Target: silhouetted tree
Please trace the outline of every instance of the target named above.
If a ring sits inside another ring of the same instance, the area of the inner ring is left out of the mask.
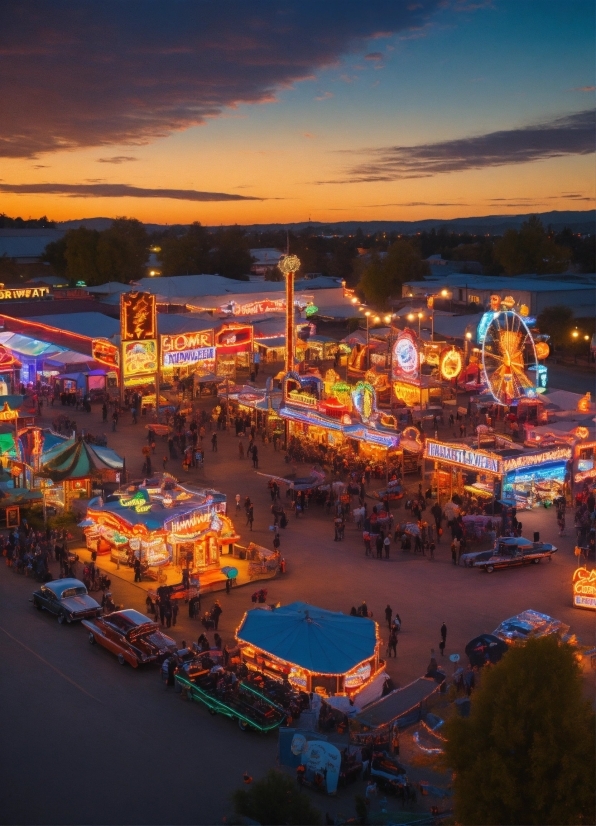
[[[236,790],[232,795],[235,812],[265,826],[278,826],[283,823],[292,826],[314,826],[321,823],[321,814],[311,803],[307,795],[299,789],[293,779],[275,770],[270,770],[264,778],[253,783],[249,788]]]
[[[470,717],[454,717],[446,725],[446,762],[454,771],[454,813],[457,824],[589,824],[594,822],[594,782],[595,760],[594,713],[583,695],[581,673],[572,647],[563,643],[555,636],[529,640],[524,646],[512,648],[496,666],[485,669],[479,688],[473,696]]]
[[[523,223],[519,231],[512,229],[506,231],[503,237],[495,245],[495,258],[503,267],[506,275],[559,273],[564,271],[570,262],[571,256],[570,251],[555,244],[553,240],[549,238],[538,216],[531,216],[527,221]]]

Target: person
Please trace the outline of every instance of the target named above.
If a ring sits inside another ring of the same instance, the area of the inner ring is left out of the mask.
[[[436,547],[434,542],[430,542],[429,545],[429,555],[431,560],[434,560],[434,554]]]
[[[363,537],[365,548],[365,556],[372,556],[371,541],[371,537],[369,531],[363,531]]]
[[[252,532],[253,528],[254,514],[253,505],[251,504],[248,510],[247,517],[247,523],[250,527],[250,531]]]
[[[253,445],[252,456],[253,463],[253,467],[258,470],[258,450],[256,445]]]
[[[285,558],[281,557],[279,565],[280,572],[281,574],[285,574],[286,570],[286,563]]]
[[[225,585],[226,595],[229,595],[231,591],[232,583],[232,579],[228,578],[227,577]]]
[[[102,421],[105,422],[107,421],[108,413],[108,409],[105,400],[102,406]]]
[[[211,617],[213,621],[214,625],[214,630],[216,631],[218,630],[218,626],[220,615],[224,612],[218,600],[216,600],[212,609],[211,613]]]
[[[384,542],[383,538],[382,533],[378,533],[376,537],[375,544],[376,542],[376,553],[377,559],[382,558],[383,542]]]
[[[391,745],[392,753],[399,756],[400,748],[399,730],[397,725],[394,725],[392,731]]]
[[[455,537],[451,544],[451,556],[453,565],[457,565],[457,557],[458,553],[459,541]]]
[[[385,618],[388,625],[388,627],[391,631],[391,624],[393,613],[391,606],[388,604],[385,609]]]
[[[438,664],[436,660],[435,655],[434,649],[431,649],[431,658],[429,664],[427,668],[427,672],[425,676],[430,677],[434,677],[438,669]]]
[[[390,538],[388,534],[384,539],[383,544],[385,556],[385,559],[389,559],[390,553]]]
[[[215,633],[214,636],[214,644],[216,649],[222,650],[222,640],[221,636],[217,633]]]
[[[363,600],[359,609],[359,616],[364,617],[368,617],[368,608],[366,602]]]
[[[116,431],[116,429],[118,421],[118,413],[117,409],[115,409],[112,415],[112,431]]]
[[[278,532],[276,529],[273,541],[273,546],[275,551],[279,551],[280,546],[281,542],[280,541],[280,537]]]
[[[214,432],[212,436],[211,442],[212,446],[212,452],[218,452],[217,437],[217,433]]]
[[[444,621],[441,626],[440,631],[441,640],[445,643],[446,643],[447,631],[447,627]]]
[[[238,443],[238,447],[239,457],[242,461],[244,458],[244,448],[243,443],[241,439],[239,439]]]
[[[390,633],[387,650],[388,650],[388,656],[391,657],[392,651],[395,659],[397,655],[396,650],[398,640],[396,630],[393,628]]]
[[[240,511],[241,509],[241,496],[240,494],[236,494],[235,498],[236,506],[236,511]]]
[[[136,583],[142,581],[141,572],[141,563],[139,558],[135,556],[134,565],[133,563],[134,571],[134,582]]]
[[[177,658],[174,653],[168,660],[167,671],[167,679],[166,686],[175,686],[175,681],[174,676],[178,665]]]
[[[189,618],[194,619],[197,615],[200,610],[200,598],[197,594],[190,599],[188,604],[189,608]]]
[[[174,600],[171,605],[172,619],[172,626],[176,626],[177,622],[177,618],[179,610],[178,602]]]
[[[164,604],[164,616],[167,629],[171,627],[172,619],[172,606],[169,600]]]

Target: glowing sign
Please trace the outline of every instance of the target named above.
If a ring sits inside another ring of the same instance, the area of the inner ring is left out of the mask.
[[[131,497],[120,499],[120,505],[123,507],[129,507],[134,509],[138,513],[147,513],[151,508],[151,503],[146,495],[141,491],[139,491]]]
[[[195,364],[204,361],[215,361],[215,347],[206,347],[173,352],[162,352],[162,359],[164,367],[183,365],[188,364]]]
[[[96,361],[111,367],[119,367],[119,350],[117,346],[103,339],[92,339],[92,358]]]
[[[425,445],[424,456],[429,459],[433,459],[437,461],[443,461],[469,468],[481,471],[485,471],[496,474],[499,474],[499,460],[496,456],[491,456],[485,453],[457,445],[450,445],[427,439]]]
[[[359,381],[356,385],[351,394],[354,407],[359,414],[363,422],[368,422],[369,420],[376,411],[376,393],[371,383]]]
[[[0,411],[0,422],[15,421],[19,416],[18,411],[12,410],[9,406],[7,402],[5,402],[2,409]]]
[[[42,298],[50,294],[50,287],[36,287],[34,288],[6,288],[0,289],[0,300],[5,300],[26,299],[24,300]]]
[[[208,330],[192,333],[186,333],[174,335],[161,335],[161,348],[164,353],[177,352],[199,349],[209,347],[213,345],[213,331]]]
[[[417,344],[414,333],[407,329],[399,334],[393,348],[393,369],[394,377],[405,376],[412,378],[416,378],[419,370],[419,357]]]
[[[297,404],[305,405],[311,407],[317,407],[318,402],[317,398],[307,393],[303,392],[299,390],[293,390],[288,393],[288,398],[292,403]]]
[[[319,310],[319,308],[313,304],[309,305],[305,308],[305,312],[306,316],[310,316],[316,314]]]
[[[157,340],[145,340],[143,341],[131,341],[123,344],[123,373],[125,378],[135,376],[155,374],[157,370]]]
[[[457,379],[463,368],[462,354],[454,347],[442,351],[440,359],[440,371],[443,378],[447,380]]]
[[[596,610],[596,569],[589,571],[584,568],[579,568],[574,572],[573,579],[573,606],[581,608],[586,608],[592,610]]]
[[[550,347],[545,341],[539,341],[535,343],[536,355],[538,359],[543,360],[549,356],[550,352]]]
[[[553,462],[566,462],[572,459],[572,447],[559,447],[544,451],[539,454],[522,454],[518,456],[503,459],[502,464],[502,468],[504,473]]]
[[[591,393],[587,392],[578,402],[577,407],[578,412],[586,412],[586,413],[590,412],[591,402]]]
[[[138,341],[157,338],[156,300],[154,295],[147,293],[134,292],[121,294],[121,342],[132,341]]]
[[[393,384],[393,391],[395,398],[404,402],[407,406],[412,407],[420,404],[421,392],[419,386],[403,382],[395,381]]]
[[[345,675],[344,680],[344,688],[353,688],[361,685],[369,679],[371,675],[371,667],[370,663],[366,663],[358,668],[355,672]]]
[[[170,530],[174,533],[180,535],[180,534],[191,535],[206,529],[210,527],[213,514],[213,509],[202,510],[196,510],[179,518],[172,520],[169,524]]]

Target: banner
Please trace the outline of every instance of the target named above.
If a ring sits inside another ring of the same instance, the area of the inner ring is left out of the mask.
[[[92,339],[92,358],[99,363],[115,368],[119,368],[119,348],[115,345],[103,339]]]

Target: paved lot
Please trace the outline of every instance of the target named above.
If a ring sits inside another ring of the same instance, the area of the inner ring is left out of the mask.
[[[120,666],[106,650],[90,646],[82,627],[62,627],[47,615],[35,612],[28,600],[34,584],[0,565],[0,642],[2,697],[0,725],[6,747],[2,751],[1,823],[147,823],[215,823],[229,810],[229,793],[240,784],[244,769],[257,778],[275,764],[276,738],[241,733],[232,721],[209,716],[201,707],[184,703],[177,694],[167,692],[155,670],[139,671]],[[333,542],[332,519],[314,505],[301,520],[291,517],[282,537],[282,551],[289,567],[286,576],[269,582],[269,601],[305,600],[329,609],[346,611],[364,599],[379,620],[388,601],[404,621],[396,658],[387,668],[399,686],[423,674],[432,647],[438,648],[440,624],[445,621],[448,627],[446,655],[462,651],[467,641],[482,631],[492,631],[501,620],[530,607],[568,622],[584,643],[595,644],[593,615],[571,608],[570,582],[574,564],[572,535],[558,539],[554,511],[537,510],[522,516],[526,536],[539,529],[542,538],[561,547],[553,562],[488,575],[451,565],[447,539],[431,560],[392,548],[391,560],[366,559],[359,531],[348,525],[345,542]],[[219,433],[219,453],[207,451],[205,468],[187,477],[224,490],[231,502],[237,492],[255,501],[255,529],[251,535],[241,518],[236,522],[243,539],[270,545],[270,501],[265,478],[256,475],[248,461],[237,459],[237,439],[230,433]],[[125,415],[116,434],[108,433],[110,446],[125,454],[132,473],[143,463],[140,448],[146,433],[141,424],[133,426]],[[231,639],[244,611],[250,607],[250,586],[220,597],[224,610],[219,627],[224,640]],[[131,583],[113,579],[115,601],[143,610],[145,593]],[[259,445],[261,470],[277,474],[288,473],[282,455]],[[196,638],[203,627],[181,615],[173,635],[177,640]],[[94,433],[103,432],[97,408],[88,416],[78,414]],[[348,791],[343,811],[350,811],[353,790]],[[203,604],[208,608],[215,597],[207,597]],[[183,470],[170,467],[181,479]]]

